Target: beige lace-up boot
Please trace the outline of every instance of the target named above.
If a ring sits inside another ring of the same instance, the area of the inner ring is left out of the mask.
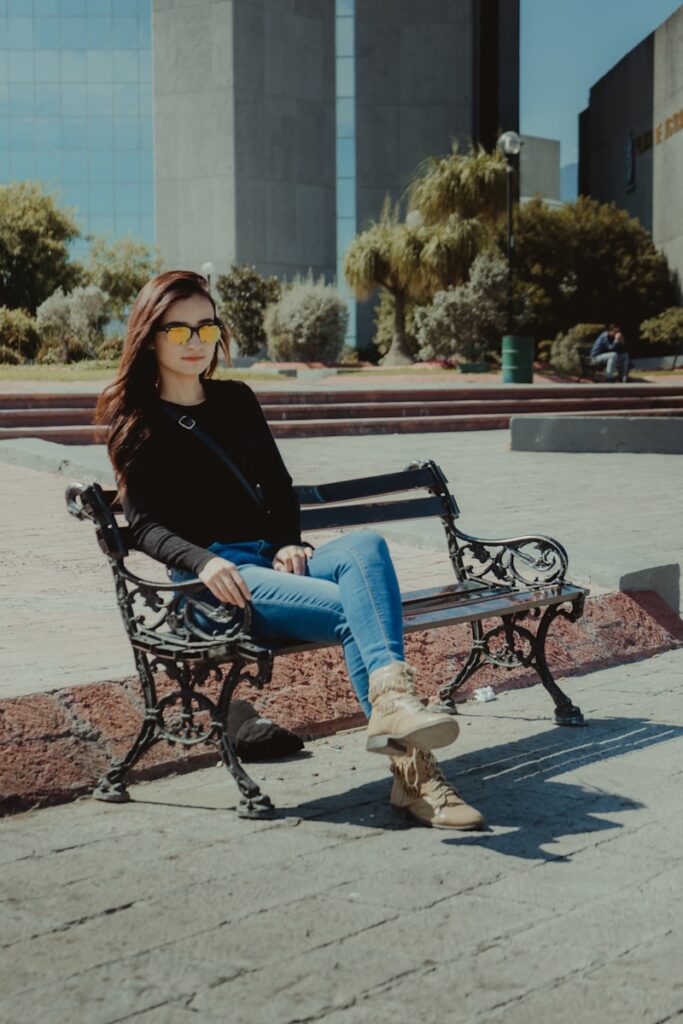
[[[387,754],[402,754],[409,747],[428,749],[450,745],[456,738],[460,729],[456,719],[445,712],[434,712],[425,707],[416,696],[414,684],[415,670],[404,662],[394,661],[370,674],[369,683],[369,699],[373,709],[368,724],[368,734],[367,747],[369,751]]]
[[[391,769],[394,779],[390,800],[392,806],[399,811],[430,827],[466,830],[478,830],[487,827],[484,818],[476,809],[468,805],[446,780],[434,756],[430,753],[416,748],[402,757],[391,757]]]

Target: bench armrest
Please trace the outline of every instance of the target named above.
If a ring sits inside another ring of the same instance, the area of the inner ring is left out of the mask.
[[[487,539],[470,536],[453,527],[458,543],[454,555],[457,570],[464,580],[480,580],[517,587],[521,585],[529,587],[563,583],[568,566],[568,558],[564,547],[555,539],[541,535],[516,537],[505,539]]]

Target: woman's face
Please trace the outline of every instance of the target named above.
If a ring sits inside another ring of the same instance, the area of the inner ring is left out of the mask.
[[[196,377],[207,369],[211,362],[217,342],[207,343],[200,341],[197,330],[202,324],[215,323],[215,315],[211,301],[205,296],[196,294],[189,297],[176,300],[168,307],[154,336],[153,346],[156,356],[162,381],[180,377]],[[192,336],[183,344],[177,344],[170,341],[167,333],[159,328],[171,325],[185,325],[193,329]]]

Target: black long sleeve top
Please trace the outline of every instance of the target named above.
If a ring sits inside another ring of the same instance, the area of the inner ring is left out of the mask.
[[[259,485],[265,502],[265,511],[260,510],[248,493],[215,453],[189,430],[182,428],[165,413],[160,405],[155,414],[150,441],[128,469],[123,507],[137,548],[169,566],[197,574],[215,554],[206,549],[213,542],[223,543],[266,540],[278,547],[301,543],[299,506],[293,486],[256,397],[247,385],[238,381],[209,381],[204,381],[205,402],[191,407],[172,406],[173,410],[191,417],[230,457],[254,489]]]

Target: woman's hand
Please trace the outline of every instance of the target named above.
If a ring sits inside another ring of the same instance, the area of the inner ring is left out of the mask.
[[[287,572],[299,575],[305,575],[306,571],[307,552],[304,547],[296,545],[289,545],[280,549],[273,558],[273,568],[278,571]]]
[[[198,574],[199,578],[217,599],[224,603],[236,605],[242,609],[251,599],[251,594],[247,585],[234,563],[219,557],[213,557]]]

